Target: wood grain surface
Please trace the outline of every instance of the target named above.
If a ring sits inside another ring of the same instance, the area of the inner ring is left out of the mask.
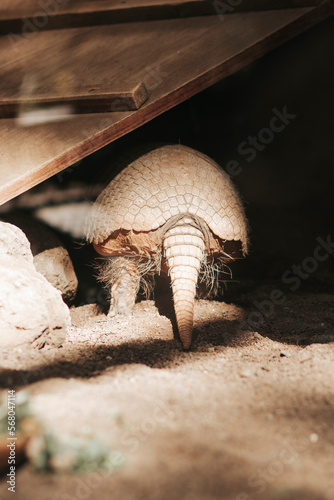
[[[160,19],[218,14],[222,17],[227,14],[243,11],[279,9],[316,6],[321,0],[240,0],[239,2],[227,0],[102,0],[2,0],[0,8],[0,33],[5,34],[11,32],[17,33],[62,28],[90,26],[103,24]]]
[[[319,8],[293,9],[232,14],[221,21],[218,16],[212,16],[133,23],[99,27],[51,31],[36,33],[15,43],[7,37],[0,37],[0,93],[8,88],[23,88],[37,81],[40,85],[67,86],[78,79],[98,83],[105,81],[142,81],[149,92],[149,98],[138,111],[117,112],[94,114],[69,115],[60,121],[27,127],[21,126],[18,120],[6,118],[0,120],[1,151],[0,156],[0,204],[5,202],[69,166],[105,145],[140,126],[160,114],[248,64],[270,50],[333,13],[333,2],[326,2]]]

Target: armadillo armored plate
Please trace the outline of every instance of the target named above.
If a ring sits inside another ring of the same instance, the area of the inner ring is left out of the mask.
[[[96,245],[108,238],[113,232],[121,229],[148,232],[164,225],[171,217],[183,214],[190,214],[202,218],[214,234],[223,240],[241,241],[243,253],[247,254],[247,226],[243,208],[240,198],[228,175],[210,158],[185,146],[169,145],[152,150],[131,163],[119,173],[100,195],[93,207],[87,230],[87,239]]]

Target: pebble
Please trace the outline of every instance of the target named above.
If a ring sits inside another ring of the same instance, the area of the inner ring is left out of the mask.
[[[313,433],[311,434],[310,434],[309,438],[312,443],[314,443],[318,442],[319,438],[318,434],[314,433]]]

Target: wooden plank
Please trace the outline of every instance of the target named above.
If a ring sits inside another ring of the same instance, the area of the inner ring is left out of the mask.
[[[29,87],[24,87],[16,88],[11,85],[0,92],[0,117],[11,117],[37,110],[48,108],[54,106],[67,105],[70,113],[92,113],[112,111],[123,111],[136,110],[147,100],[148,96],[147,89],[143,83],[117,82],[110,83],[106,82],[96,84],[93,82],[76,81],[72,80],[68,85],[61,85],[49,87],[38,83]],[[7,79],[6,84],[10,84]]]
[[[18,83],[30,78],[36,78],[44,82],[55,79],[61,83],[65,79],[85,76],[97,82],[101,79],[143,81],[151,96],[138,111],[71,116],[70,120],[40,126],[20,127],[14,119],[0,119],[1,150],[0,155],[0,203],[7,201],[144,123],[248,64],[270,50],[333,13],[333,2],[327,2],[316,8],[255,12],[229,15],[222,23],[217,16],[136,23],[101,27],[87,30],[83,28],[70,30],[52,31],[35,34],[20,48],[12,47],[7,37],[0,38],[0,88],[7,82]],[[53,64],[45,64],[46,59]]]
[[[220,14],[220,16],[241,11],[280,9],[316,6],[321,0],[242,0],[236,3],[229,0],[114,0],[83,0],[79,3],[74,0],[2,0],[0,10],[0,33],[28,33],[50,29],[90,26],[103,24],[160,19]]]

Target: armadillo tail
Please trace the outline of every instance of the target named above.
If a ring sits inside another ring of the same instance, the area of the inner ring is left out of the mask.
[[[205,249],[204,239],[202,231],[199,229],[191,218],[183,218],[167,231],[164,238],[164,247],[166,259],[170,274],[172,286],[175,313],[180,337],[183,346],[186,350],[190,348],[192,339],[193,321],[193,314],[198,276]]]

